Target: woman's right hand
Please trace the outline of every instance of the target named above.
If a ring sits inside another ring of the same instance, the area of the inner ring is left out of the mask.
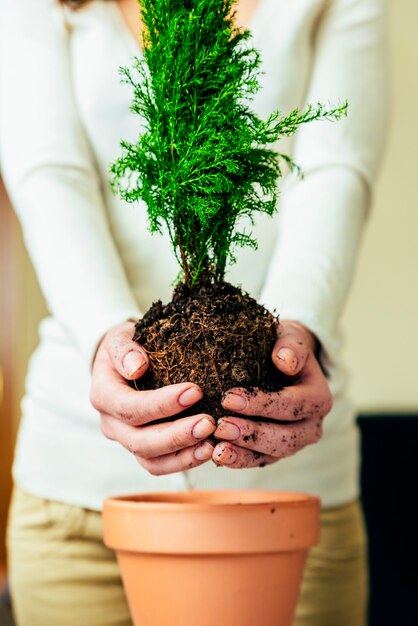
[[[216,430],[215,420],[211,416],[200,414],[153,425],[154,421],[173,416],[196,403],[202,398],[203,393],[197,385],[187,382],[168,386],[155,390],[136,391],[126,382],[140,378],[146,371],[149,365],[147,354],[141,346],[132,340],[135,326],[133,322],[125,322],[109,331],[100,342],[93,364],[90,399],[93,406],[100,414],[102,432],[109,439],[119,442],[129,451],[134,454],[141,466],[153,475],[164,475],[189,469],[200,465],[211,459],[214,447],[209,441],[204,440]]]

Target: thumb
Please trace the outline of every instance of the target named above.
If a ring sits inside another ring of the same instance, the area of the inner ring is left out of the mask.
[[[279,336],[273,349],[272,358],[275,365],[280,371],[287,375],[292,376],[299,374],[304,367],[309,354],[314,350],[316,341],[315,337],[309,330],[299,323],[287,321],[281,321],[279,327]]]
[[[148,368],[149,364],[148,357],[144,348],[134,341],[132,339],[134,331],[134,323],[130,322],[126,322],[109,331],[105,337],[103,346],[107,352],[108,357],[119,374],[126,379],[133,380],[138,378],[143,375]]]

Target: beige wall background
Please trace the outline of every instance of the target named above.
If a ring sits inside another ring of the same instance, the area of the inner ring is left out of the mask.
[[[359,260],[357,274],[344,319],[346,342],[345,352],[351,375],[351,394],[360,410],[393,410],[418,411],[418,151],[418,42],[417,38],[418,4],[417,0],[392,0],[390,8],[392,90],[392,108],[390,132],[385,161]]]
[[[417,196],[418,182],[418,44],[416,36],[416,27],[418,23],[418,0],[392,0],[390,21],[392,81],[392,118],[386,158],[359,260],[357,274],[349,300],[343,324],[346,338],[345,353],[351,376],[351,392],[358,409],[363,411],[386,410],[418,410],[418,200]],[[36,326],[45,309],[30,265],[22,250],[20,264],[22,302],[20,326],[21,332],[18,349],[21,379],[18,383],[19,393],[23,388],[23,376],[26,361],[37,340]]]

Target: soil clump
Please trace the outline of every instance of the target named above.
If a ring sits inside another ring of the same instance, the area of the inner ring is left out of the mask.
[[[250,390],[279,391],[288,383],[272,362],[271,353],[277,337],[278,319],[253,298],[237,287],[225,282],[199,286],[191,291],[183,282],[176,287],[171,303],[164,305],[158,300],[135,326],[134,340],[146,348],[150,361],[150,367],[146,374],[134,383],[137,389],[156,389],[167,385],[188,381],[198,384],[205,394],[202,400],[176,417],[201,413],[212,415],[216,419],[231,413],[224,410],[220,403],[226,391],[233,387],[244,387]]]

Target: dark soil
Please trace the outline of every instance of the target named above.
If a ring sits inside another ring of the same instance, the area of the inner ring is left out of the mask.
[[[150,367],[147,373],[134,384],[139,389],[155,389],[166,385],[189,381],[197,383],[205,394],[201,401],[176,417],[201,413],[209,414],[218,419],[228,413],[222,409],[221,400],[226,391],[233,387],[244,387],[251,390],[258,388],[268,391],[283,389],[285,378],[272,363],[271,352],[277,337],[278,319],[247,294],[228,283],[219,283],[200,287],[191,291],[182,283],[175,289],[172,301],[165,305],[157,301],[136,325],[134,339],[146,348],[150,361]]]

